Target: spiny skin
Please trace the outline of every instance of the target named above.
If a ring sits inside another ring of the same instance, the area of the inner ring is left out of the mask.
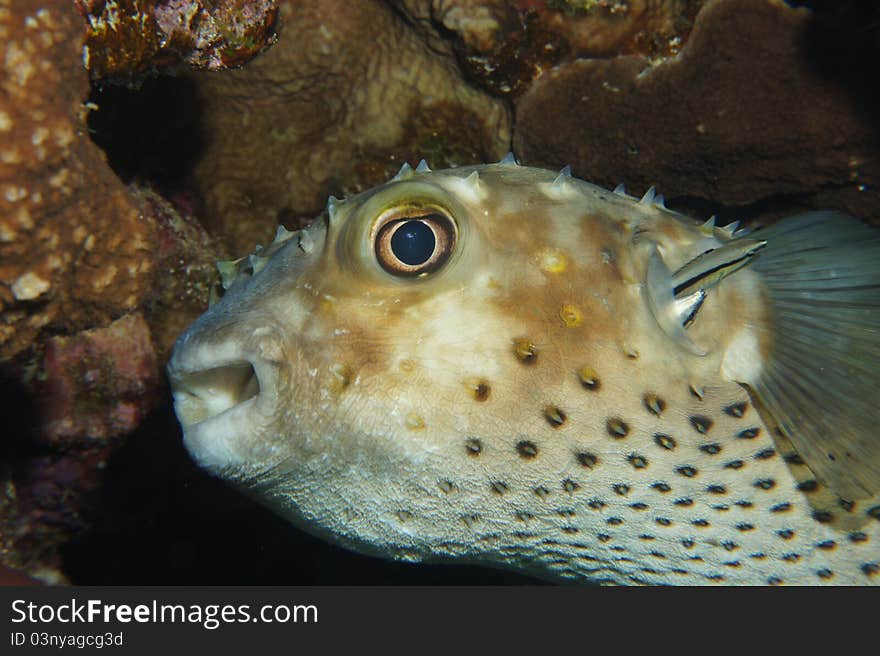
[[[655,246],[672,270],[721,241],[715,233],[667,210],[548,172],[501,164],[439,172],[422,171],[338,204],[304,233],[275,246],[273,255],[251,279],[241,275],[222,299],[181,337],[169,370],[188,448],[200,465],[239,484],[304,529],[362,552],[411,561],[455,558],[521,570],[543,577],[617,583],[877,584],[880,558],[879,499],[842,502],[816,481],[783,438],[774,436],[734,377],[754,373],[771,347],[761,283],[747,266],[712,289],[688,335],[709,354],[693,355],[661,331],[644,298],[646,267]],[[448,211],[458,226],[458,240],[448,263],[420,279],[394,277],[377,264],[371,236],[374,219],[391,206],[414,202]]]

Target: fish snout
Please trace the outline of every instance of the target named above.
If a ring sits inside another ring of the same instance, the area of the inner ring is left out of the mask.
[[[178,343],[167,368],[176,413],[183,429],[185,446],[199,465],[213,470],[257,464],[266,456],[260,452],[265,441],[260,439],[282,410],[280,401],[291,380],[289,360],[286,356],[285,343],[278,330],[265,327],[255,329],[244,339],[231,339],[219,342],[201,340],[198,335],[185,335]]]

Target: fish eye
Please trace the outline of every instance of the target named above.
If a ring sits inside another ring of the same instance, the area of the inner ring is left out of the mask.
[[[446,262],[453,249],[456,239],[455,225],[450,216],[438,208],[398,208],[385,212],[374,225],[374,247],[377,259],[382,267],[391,274],[398,276],[417,276],[427,274],[437,270]]]

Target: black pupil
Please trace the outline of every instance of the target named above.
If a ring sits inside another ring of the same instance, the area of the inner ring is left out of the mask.
[[[436,239],[432,230],[423,222],[416,220],[411,220],[404,223],[396,230],[391,239],[390,245],[393,253],[400,261],[407,265],[413,266],[422,264],[428,261],[434,252],[436,244]]]

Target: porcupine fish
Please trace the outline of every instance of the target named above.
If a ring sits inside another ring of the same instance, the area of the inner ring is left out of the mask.
[[[558,580],[656,584],[876,584],[880,578],[880,398],[880,233],[847,216],[814,211],[751,232],[699,222],[668,210],[651,189],[642,199],[603,189],[561,173],[520,166],[511,156],[499,163],[437,171],[406,166],[391,182],[342,201],[331,198],[325,213],[297,233],[280,228],[273,244],[242,260],[220,264],[226,293],[180,337],[168,368],[186,447],[198,465],[246,490],[306,531],[360,552],[409,562],[460,559]]]

